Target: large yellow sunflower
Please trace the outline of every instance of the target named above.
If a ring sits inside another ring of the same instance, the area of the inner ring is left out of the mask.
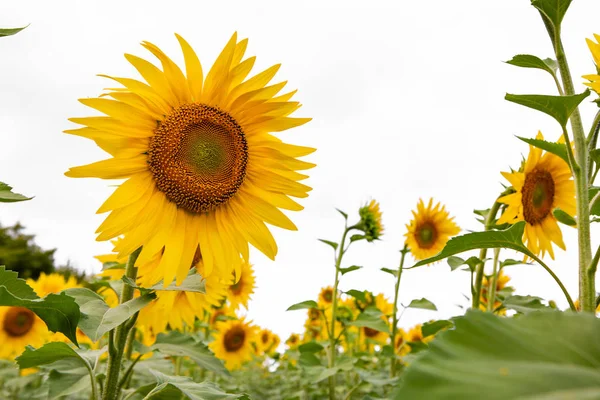
[[[22,307],[0,307],[0,358],[9,359],[13,359],[24,351],[26,346],[30,345],[36,348],[40,347],[49,340],[50,334],[44,322],[38,317],[32,311]]]
[[[248,310],[248,301],[250,300],[250,296],[254,293],[255,283],[254,271],[253,270],[252,265],[247,262],[242,262],[242,267],[240,272],[234,276],[233,280],[227,292],[227,298],[230,302],[230,306],[234,309],[238,309],[241,304]],[[240,278],[235,282],[237,275]]]
[[[439,202],[433,207],[433,199],[429,199],[427,207],[421,198],[417,206],[417,211],[412,211],[413,218],[406,227],[408,231],[405,235],[406,237],[406,243],[415,259],[420,260],[428,258],[437,254],[443,249],[450,237],[460,233],[460,228],[455,224],[454,220]]]
[[[205,77],[198,57],[188,43],[177,34],[185,62],[185,73],[155,45],[147,42],[141,44],[160,61],[162,69],[141,58],[126,53],[126,58],[137,70],[146,82],[127,78],[109,77],[124,87],[109,90],[104,97],[79,100],[84,104],[101,112],[103,116],[70,119],[85,127],[65,132],[90,139],[111,155],[109,159],[70,169],[65,175],[72,177],[95,177],[105,179],[126,179],[99,209],[99,213],[111,212],[98,229],[98,240],[107,240],[124,235],[115,248],[121,258],[143,245],[138,263],[145,264],[162,251],[159,269],[166,285],[175,280],[179,284],[185,279],[197,248],[201,249],[206,275],[210,275],[215,267],[241,272],[240,254],[248,261],[249,243],[274,260],[278,246],[265,223],[292,230],[297,228],[280,209],[297,211],[304,208],[289,197],[303,198],[311,188],[299,182],[308,176],[296,171],[310,169],[315,165],[296,159],[314,152],[313,148],[290,145],[271,134],[304,124],[311,119],[289,117],[301,104],[290,100],[296,91],[278,95],[287,82],[269,84],[279,68],[277,64],[248,79],[256,57],[243,59],[247,44],[247,39],[239,41],[234,33]]]
[[[49,294],[55,294],[67,289],[81,287],[73,276],[69,277],[68,279],[63,275],[56,273],[47,274],[43,273],[36,280],[28,279],[27,284],[34,289],[34,290],[39,297],[45,297]]]
[[[226,368],[231,370],[240,368],[243,363],[252,359],[253,350],[252,343],[255,342],[256,332],[256,327],[247,322],[243,318],[239,320],[233,320],[217,323],[218,330],[215,336],[215,340],[209,344],[209,346],[217,358],[224,360]]]
[[[552,212],[555,208],[559,208],[573,217],[576,212],[575,187],[570,168],[564,160],[557,156],[530,145],[530,151],[527,159],[521,171],[503,172],[502,174],[511,184],[515,192],[499,199],[498,201],[507,205],[506,209],[498,221],[499,224],[506,223],[513,224],[520,221],[526,221],[523,241],[534,254],[544,256],[546,252],[554,259],[554,254],[552,242],[564,250],[565,246],[560,228]],[[543,140],[543,135],[539,131],[536,138]]]

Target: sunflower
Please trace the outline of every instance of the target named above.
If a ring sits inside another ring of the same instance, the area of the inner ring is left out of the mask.
[[[374,329],[367,327],[361,327],[360,335],[361,341],[361,349],[364,351],[372,351],[374,344],[383,345],[387,343],[389,336],[387,333]]]
[[[63,275],[56,273],[47,274],[43,273],[36,280],[28,279],[27,284],[34,289],[34,290],[39,297],[45,297],[49,294],[56,294],[64,290],[72,288],[81,287],[73,276],[69,277],[68,279]]]
[[[431,342],[435,336],[431,335],[426,337],[423,336],[422,328],[422,324],[418,324],[411,328],[404,338],[409,344],[412,343],[420,343],[425,344]]]
[[[316,308],[309,308],[307,311],[307,320],[305,321],[305,325],[306,327],[311,326],[319,326],[323,324],[323,313],[320,309]]]
[[[460,229],[454,222],[454,217],[450,218],[448,213],[443,206],[439,202],[433,207],[433,199],[430,199],[426,208],[422,199],[419,199],[416,212],[412,210],[413,218],[406,227],[408,231],[405,235],[406,237],[406,243],[414,257],[418,260],[426,259],[439,253],[444,247],[450,237],[459,233]]]
[[[295,333],[292,333],[286,341],[285,343],[288,347],[291,351],[292,350],[296,349],[299,345],[301,341],[300,335]]]
[[[318,305],[322,308],[327,309],[332,307],[333,303],[334,296],[333,291],[333,287],[329,286],[328,287],[322,288],[318,296]]]
[[[595,74],[584,75],[583,78],[591,82],[585,82],[584,84],[590,87],[599,94],[600,92],[600,35],[594,33],[594,37],[596,40],[596,42],[590,39],[586,39],[589,49],[592,54],[593,59],[596,66],[597,73]]]
[[[502,174],[511,184],[516,192],[502,197],[498,201],[508,206],[498,221],[499,224],[508,223],[513,224],[520,221],[526,222],[523,240],[529,249],[535,254],[544,256],[546,252],[554,259],[553,243],[565,251],[565,245],[562,237],[562,233],[552,212],[555,208],[559,208],[573,217],[576,212],[575,187],[569,165],[564,160],[557,156],[530,145],[530,151],[527,159],[521,171],[503,172]],[[539,131],[536,138],[543,140],[543,135]]]
[[[368,242],[378,240],[383,233],[382,216],[380,209],[379,203],[372,199],[370,202],[359,209],[359,213],[361,220],[357,226],[357,228],[363,231]]]
[[[227,369],[231,370],[240,368],[243,362],[251,360],[253,351],[252,343],[256,341],[256,328],[242,318],[239,320],[232,320],[219,323],[217,325],[218,330],[214,341],[209,344],[210,349],[212,350],[216,357],[225,361],[225,365]]]
[[[38,348],[48,341],[50,337],[50,333],[42,320],[30,310],[22,307],[0,307],[0,358],[9,359],[13,359],[22,353],[28,345]]]
[[[237,309],[241,304],[248,310],[248,302],[250,299],[250,295],[254,293],[255,283],[254,272],[251,264],[242,261],[242,267],[240,272],[234,276],[234,278],[227,292],[227,298],[229,301],[232,308]],[[237,275],[240,278],[235,282]]]
[[[391,316],[392,316],[394,308],[393,304],[385,297],[383,293],[379,293],[375,298],[375,306],[382,314],[382,319],[388,321]]]
[[[398,356],[403,356],[409,353],[410,351],[410,347],[407,343],[407,334],[404,330],[400,328],[396,333],[394,346],[395,352]]]
[[[217,323],[228,320],[233,319],[237,319],[235,311],[225,304],[218,308],[213,308],[208,311],[209,315],[210,315],[209,320],[209,326],[216,328]]]
[[[276,349],[279,345],[280,341],[279,336],[275,334],[271,331],[267,329],[261,329],[256,337],[256,342],[255,343],[258,355],[264,354],[269,355],[273,354]]]
[[[183,330],[185,326],[189,328],[194,326],[195,318],[204,316],[203,309],[199,307],[198,298],[201,294],[193,292],[177,291],[156,291],[156,300],[154,300],[140,311],[138,318],[139,325],[150,328],[157,334],[166,331],[168,326],[173,330]]]
[[[280,67],[279,63],[246,80],[255,62],[255,56],[243,60],[247,39],[239,41],[235,32],[205,77],[195,52],[183,38],[176,35],[183,52],[186,74],[155,45],[147,42],[141,44],[161,62],[162,70],[146,60],[129,54],[124,55],[146,82],[127,78],[107,77],[122,85],[98,98],[80,99],[83,104],[106,115],[70,119],[84,127],[65,132],[91,139],[112,157],[87,165],[72,168],[65,174],[70,177],[95,177],[105,179],[125,179],[97,212],[111,212],[97,230],[101,241],[124,235],[115,248],[121,258],[143,245],[138,263],[145,264],[160,252],[164,254],[158,267],[166,287],[175,279],[178,285],[185,280],[197,246],[201,248],[207,276],[217,267],[240,273],[240,254],[247,261],[250,244],[274,260],[278,246],[265,223],[290,230],[298,229],[280,209],[297,211],[304,208],[289,197],[304,198],[311,188],[299,182],[308,176],[298,172],[316,166],[296,158],[311,154],[314,149],[284,143],[272,134],[305,124],[311,119],[289,117],[301,104],[290,100],[296,91],[278,95],[287,82],[268,85]]]

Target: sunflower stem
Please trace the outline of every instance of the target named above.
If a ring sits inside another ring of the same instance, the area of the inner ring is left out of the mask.
[[[109,355],[107,369],[105,384],[105,390],[103,394],[103,400],[117,400],[119,392],[119,378],[124,350],[131,327],[129,320],[115,328],[113,337],[114,349]],[[141,246],[129,256],[126,266],[125,275],[135,282],[137,274],[137,270],[135,263],[141,251]],[[127,302],[133,298],[134,288],[124,283],[121,295],[120,304]]]
[[[397,273],[394,296],[393,311],[393,321],[391,339],[391,345],[395,352],[395,340],[397,333],[398,315],[398,305],[399,291],[401,279],[405,257],[409,250],[406,244],[401,251],[401,257],[399,267]],[[392,357],[390,369],[390,376],[393,377],[396,375],[396,368],[397,366],[396,359]]]
[[[494,310],[495,299],[496,295],[497,279],[499,271],[498,270],[500,248],[494,249],[493,266],[493,272],[489,283],[488,290],[488,301],[487,308],[488,312],[493,312]]]
[[[487,249],[480,249],[479,259],[482,261],[477,266],[475,282],[475,287],[474,294],[472,300],[472,308],[477,309],[479,308],[483,277],[484,273],[485,261],[487,254]],[[496,200],[487,215],[485,221],[484,231],[490,230],[494,225],[497,213],[501,205],[497,200]]]
[[[598,111],[595,117],[591,128],[586,140],[587,145],[590,152],[596,149],[599,133],[600,135],[600,111]],[[595,176],[593,167],[594,163],[591,157],[589,157],[588,162],[588,184],[591,185],[593,184]]]
[[[333,299],[331,321],[329,334],[330,342],[330,349],[328,367],[332,369],[335,365],[336,347],[335,328],[338,291],[339,278],[341,261],[346,250],[345,245],[346,238],[349,231],[355,228],[355,226],[348,227],[346,226],[343,233],[341,241],[339,245],[339,251],[335,261],[335,278],[333,292]],[[335,400],[335,393],[336,379],[334,374],[333,376],[329,377],[329,396],[330,400]]]

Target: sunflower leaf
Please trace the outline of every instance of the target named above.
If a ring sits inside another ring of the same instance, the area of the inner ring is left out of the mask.
[[[495,400],[535,398],[554,399],[564,398],[583,399],[600,398],[600,320],[587,313],[571,313],[554,311],[534,312],[515,318],[503,318],[471,309],[464,317],[454,318],[455,329],[442,332],[430,343],[429,350],[410,364],[403,375],[403,379],[392,399],[428,398],[437,399],[479,399],[484,392],[486,399]]]
[[[560,222],[568,226],[577,226],[577,221],[571,216],[560,208],[554,208],[553,213],[554,217]]]
[[[395,270],[388,268],[387,268],[383,267],[385,268],[380,268],[381,271],[385,272],[394,276],[395,277],[397,277],[398,271],[399,270]]]
[[[436,320],[436,321],[424,323],[421,328],[423,337],[427,337],[432,336],[442,330],[447,329],[453,326],[452,322],[448,320]]]
[[[409,308],[413,308],[437,311],[437,308],[434,303],[429,300],[425,298],[420,298],[422,299],[416,299],[412,300],[410,304],[406,307]]]
[[[162,281],[151,287],[150,289],[158,291],[183,291],[201,293],[206,293],[205,282],[204,278],[201,275],[194,271],[192,271],[179,286],[174,282],[173,282],[165,288]]]
[[[15,202],[24,201],[32,199],[31,197],[27,197],[17,193],[12,192],[12,187],[6,183],[0,182],[0,202]],[[2,36],[0,33],[0,37]],[[1,29],[0,32],[1,34]]]
[[[382,319],[383,313],[375,307],[367,307],[356,319],[356,320],[348,323],[348,325],[359,327],[364,327],[372,329],[378,331],[389,333],[389,328],[386,322]]]
[[[155,344],[151,346],[152,350],[157,351],[170,356],[185,356],[189,357],[198,364],[201,368],[221,374],[226,376],[230,376],[222,361],[216,358],[206,345],[197,341],[192,337],[176,331],[171,331],[168,335],[162,333],[158,335]]]
[[[503,300],[503,306],[508,309],[514,310],[520,313],[524,313],[524,314],[542,309],[546,309],[549,307],[542,303],[542,299],[538,297],[534,296],[528,296],[512,295]]]
[[[553,117],[563,128],[565,128],[572,113],[583,100],[590,95],[590,91],[586,90],[584,93],[568,96],[529,95],[529,94],[524,95],[506,94],[505,99],[512,102],[531,108],[535,109]]]
[[[537,9],[538,9],[543,16],[548,22],[552,24],[554,28],[556,33],[560,32],[560,29],[562,21],[572,0],[532,0],[532,5]]]
[[[0,37],[2,37],[11,36],[16,34],[25,29],[28,25],[27,26],[19,28],[0,28]]]
[[[467,265],[470,271],[474,272],[477,266],[482,263],[481,259],[475,256],[470,257],[466,260],[461,259],[463,258],[452,256],[447,258],[447,262],[453,271],[463,265]]]
[[[355,271],[362,268],[362,266],[358,266],[354,265],[349,267],[344,268],[340,268],[340,271],[342,275],[346,275],[345,274],[350,272]]]
[[[302,344],[298,347],[298,350],[302,353],[307,353],[305,352],[312,353],[316,353],[323,350],[324,348],[323,346],[313,341],[310,342]]]
[[[336,209],[345,219],[346,221],[348,218],[348,214],[341,210],[336,208]]]
[[[517,136],[517,138],[533,146],[541,149],[558,156],[562,159],[568,164],[569,163],[567,153],[567,149],[565,144],[563,143],[549,142],[544,140],[538,139],[531,139]]]
[[[51,342],[45,344],[37,350],[30,346],[27,346],[24,352],[15,360],[21,369],[37,367],[43,365],[50,364],[63,359],[69,358],[77,360],[83,367],[91,367],[89,360],[81,355],[75,350],[67,344],[62,342]]]
[[[293,305],[289,307],[286,311],[290,311],[304,309],[317,308],[318,306],[316,302],[312,300],[308,300],[306,301],[300,302]]]
[[[98,337],[98,329],[106,313],[110,308],[105,302],[103,297],[86,288],[71,288],[62,292],[69,296],[73,297],[80,308],[81,316],[78,326],[91,340],[95,342],[101,337]]]
[[[590,215],[593,215],[600,216],[600,198],[593,203],[590,204]],[[589,188],[589,195],[590,203],[599,192],[600,194],[600,187],[593,186]]]
[[[317,239],[320,241],[330,246],[335,250],[337,250],[338,246],[338,243],[331,241],[323,239]]]
[[[427,259],[418,262],[410,268],[414,268],[429,264],[466,251],[485,248],[508,248],[522,253],[536,260],[535,255],[523,244],[522,239],[526,223],[523,220],[511,226],[509,229],[501,231],[491,231],[470,233],[452,238],[446,245],[442,251],[436,255]]]
[[[533,68],[543,70],[549,73],[554,77],[557,70],[558,66],[557,62],[553,59],[547,58],[543,60],[536,56],[525,54],[520,54],[515,56],[510,60],[505,63],[524,68]]]
[[[65,372],[60,372],[53,369],[48,375],[48,400],[60,399],[66,396],[87,393],[89,398],[90,386],[90,379],[89,374]]]

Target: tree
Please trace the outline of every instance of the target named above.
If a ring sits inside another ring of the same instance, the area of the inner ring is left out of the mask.
[[[54,254],[57,249],[45,250],[34,243],[35,235],[28,235],[23,232],[25,228],[19,222],[12,226],[4,227],[0,225],[0,265],[4,265],[9,269],[18,272],[20,278],[26,279],[31,278],[36,279],[42,273],[50,273],[55,270],[54,259]]]

